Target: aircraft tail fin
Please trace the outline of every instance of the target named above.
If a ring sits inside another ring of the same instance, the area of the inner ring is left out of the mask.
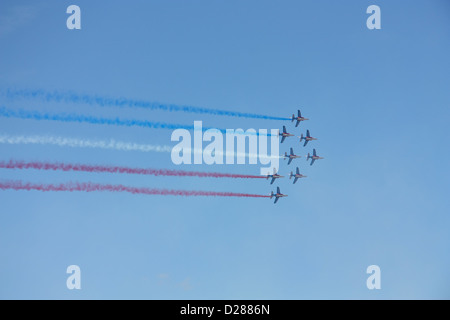
[[[304,139],[303,134],[301,134],[300,141],[300,142]]]
[[[291,121],[292,123],[295,119],[295,115],[293,113],[292,115]]]
[[[291,171],[289,179],[291,179],[293,176],[293,172]]]
[[[273,191],[271,191],[270,195],[270,199],[272,199],[274,195]]]
[[[306,161],[307,159],[307,161],[311,158],[310,153],[308,153],[307,157]]]

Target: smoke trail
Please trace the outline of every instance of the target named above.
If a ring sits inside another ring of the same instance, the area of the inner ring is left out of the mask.
[[[18,144],[28,144],[49,145],[53,145],[63,147],[104,149],[122,151],[160,152],[171,152],[172,147],[166,146],[133,143],[110,140],[94,140],[71,138],[63,137],[41,136],[37,135],[27,136],[20,135],[18,136],[4,135],[0,135],[0,143],[13,145]]]
[[[52,145],[61,147],[82,148],[104,149],[108,150],[127,151],[156,152],[166,152],[170,153],[172,151],[172,147],[167,145],[157,145],[141,144],[111,140],[94,140],[71,138],[64,137],[42,136],[37,135],[27,136],[20,135],[18,136],[13,136],[4,134],[0,134],[0,144],[12,144],[10,145],[25,144]],[[241,156],[251,158],[251,157],[269,159],[279,157],[277,158],[282,158],[282,156],[273,156],[244,153],[233,153],[237,157]],[[202,150],[190,149],[186,149],[186,153],[202,153]],[[217,151],[215,155],[226,156],[226,152]]]
[[[158,129],[167,129],[171,130],[178,129],[184,129],[188,130],[195,129],[193,125],[170,124],[166,123],[138,120],[127,120],[116,118],[100,118],[91,116],[87,116],[71,114],[56,114],[44,113],[36,111],[29,111],[21,109],[18,110],[8,109],[4,107],[0,107],[0,116],[8,118],[30,119],[35,120],[46,120],[66,122],[72,122],[96,124],[124,126],[130,127],[134,126]],[[225,129],[222,133],[226,133]],[[206,130],[209,128],[203,128]]]
[[[13,160],[7,161],[9,162],[0,161],[0,168],[9,169],[31,169],[42,170],[65,171],[90,172],[91,173],[111,173],[134,174],[142,175],[165,176],[194,177],[230,178],[244,178],[248,179],[265,178],[265,176],[234,174],[211,172],[186,171],[180,170],[157,169],[143,168],[135,168],[115,166],[104,166],[96,165],[76,164],[37,162],[28,162]]]
[[[98,184],[87,182],[88,183],[71,182],[63,184],[41,184],[25,183],[21,181],[6,181],[4,182],[0,182],[0,190],[17,190],[15,191],[24,190],[30,191],[32,190],[46,192],[59,192],[66,191],[71,192],[75,191],[92,192],[98,191],[115,192],[123,192],[135,194],[157,195],[190,196],[201,196],[224,197],[241,197],[264,198],[271,198],[267,195],[225,192],[203,191],[184,190],[156,189],[133,187],[121,185]]]
[[[11,99],[16,98],[39,99],[48,102],[55,101],[53,102],[81,103],[93,105],[106,106],[137,108],[143,108],[151,110],[157,110],[173,112],[182,112],[204,114],[245,118],[250,118],[270,120],[290,120],[290,118],[279,117],[250,113],[245,113],[233,111],[221,110],[183,105],[165,104],[154,102],[122,98],[113,98],[80,94],[68,92],[61,92],[55,91],[51,92],[42,90],[28,90],[24,89],[20,90],[12,89],[7,89],[0,91],[2,94]]]
[[[135,126],[147,128],[175,130],[175,129],[200,130],[193,125],[172,124],[168,123],[148,121],[144,120],[134,120],[115,118],[103,118],[72,114],[52,114],[44,112],[31,111],[20,109],[18,110],[8,109],[4,107],[0,107],[0,117],[38,120],[44,120],[66,122],[87,123],[91,124],[110,125],[131,127]],[[222,129],[205,127],[201,127],[201,131],[211,130],[215,130],[224,134],[226,134],[226,129]],[[260,134],[259,132],[252,132],[249,134],[269,136],[273,135],[270,133]]]

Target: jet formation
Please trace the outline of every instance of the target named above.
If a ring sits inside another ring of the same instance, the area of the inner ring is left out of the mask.
[[[316,138],[311,136],[310,131],[306,129],[306,134],[301,133],[300,137],[300,145],[304,140],[303,147],[306,147],[310,141],[319,140]],[[292,147],[291,146],[289,154],[286,151],[284,155],[284,160],[288,159],[288,165],[290,165],[293,160],[301,157],[300,155],[296,155]],[[294,178],[293,183],[294,184],[301,178],[306,178],[307,176],[300,173],[299,167],[296,167],[295,174],[292,170],[290,173],[289,178],[290,179]],[[296,116],[292,113],[291,122],[296,121],[295,127],[298,127],[301,122],[310,119],[303,117],[299,109]],[[312,156],[309,152],[306,158],[307,161],[311,160],[310,165],[311,167],[316,160],[323,159],[325,158],[318,156],[315,148],[313,148]],[[286,126],[283,126],[282,131],[277,133],[281,138],[281,144],[286,140],[286,138],[295,136],[295,134],[287,132]],[[286,197],[288,196],[281,193],[278,186],[275,194],[273,191],[270,194],[270,199],[275,198],[274,203],[278,202],[279,198]],[[277,179],[285,177],[278,174],[274,168],[273,174],[269,174],[266,176],[266,180],[271,179],[270,185],[273,184]]]

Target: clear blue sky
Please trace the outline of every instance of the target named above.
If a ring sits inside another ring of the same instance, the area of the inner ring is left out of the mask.
[[[207,126],[223,128],[280,128],[284,123],[298,135],[308,129],[320,139],[304,148],[292,140],[280,146],[283,153],[290,145],[303,156],[315,146],[324,159],[310,167],[303,158],[296,161],[302,172],[309,176],[293,185],[285,179],[277,184],[290,196],[273,205],[269,199],[191,197],[187,198],[103,193],[47,193],[19,191],[0,191],[0,298],[88,299],[97,298],[178,299],[279,299],[334,298],[339,299],[450,298],[449,138],[450,102],[450,4],[446,1],[199,1],[74,1],[1,1],[0,6],[0,88],[60,90],[116,97],[122,97],[289,117],[298,107],[311,120],[297,129],[289,122],[98,107],[86,105],[0,98],[0,104],[10,108],[128,118],[190,124],[199,119]],[[233,180],[5,170],[0,168],[0,180],[15,179],[47,183],[82,181],[166,188],[244,192],[267,194],[276,188],[264,180]],[[61,148],[53,146],[0,145],[0,160],[16,159],[164,168],[175,168],[168,154]],[[22,135],[43,134],[91,139],[113,139],[150,144],[170,144],[170,131],[0,118],[0,134]],[[243,165],[221,166],[191,165],[181,169],[259,174],[259,166]],[[73,263],[82,267],[82,291],[67,290],[65,269]],[[82,30],[66,29],[66,9],[71,3],[81,6]],[[366,267],[379,264],[382,274],[382,289],[371,291],[366,288]],[[373,3],[381,7],[382,30],[366,29],[366,8]],[[280,173],[287,175],[291,168],[282,162]]]

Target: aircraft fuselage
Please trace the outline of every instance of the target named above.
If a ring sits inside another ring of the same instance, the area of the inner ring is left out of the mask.
[[[282,178],[283,176],[276,174],[274,175],[268,175],[267,178],[274,178],[272,179]]]

